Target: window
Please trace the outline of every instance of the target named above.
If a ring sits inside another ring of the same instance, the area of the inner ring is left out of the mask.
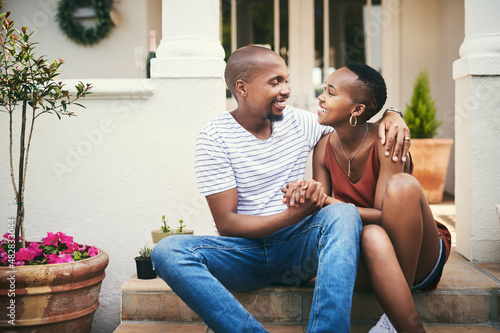
[[[313,71],[313,83],[315,87],[316,95],[320,94],[327,76],[337,68],[344,66],[351,61],[366,63],[381,72],[382,54],[381,0],[315,0],[315,65]]]
[[[288,44],[288,0],[221,0],[221,16],[222,20],[221,29],[221,39],[226,55],[225,61],[233,51],[240,47],[247,45],[260,45],[268,47],[274,50],[287,60]]]

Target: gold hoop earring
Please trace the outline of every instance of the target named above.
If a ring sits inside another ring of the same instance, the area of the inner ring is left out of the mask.
[[[358,117],[354,116],[353,115],[352,113],[351,116],[349,120],[349,124],[353,127],[355,127],[357,124],[357,118]],[[354,121],[353,120],[354,117]]]

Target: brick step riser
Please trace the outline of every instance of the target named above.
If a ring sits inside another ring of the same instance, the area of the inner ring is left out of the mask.
[[[419,313],[422,320],[427,323],[456,324],[468,324],[489,323],[495,320],[491,310],[498,306],[492,306],[492,302],[496,302],[490,293],[461,293],[433,292],[431,293],[414,293],[414,299]],[[268,323],[307,323],[312,297],[312,292],[302,292],[276,291],[274,292],[258,292],[234,295],[259,322]],[[172,292],[164,292],[160,293],[122,293],[122,321],[151,321],[176,323],[181,322],[201,322],[200,318]],[[353,296],[352,321],[358,323],[376,322],[383,313],[374,295],[361,295],[357,294]],[[135,306],[140,303],[140,307]]]

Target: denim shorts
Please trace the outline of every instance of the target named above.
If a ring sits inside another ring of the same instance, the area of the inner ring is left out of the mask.
[[[446,259],[446,252],[445,243],[440,233],[439,235],[440,241],[439,249],[439,253],[438,257],[434,266],[427,276],[420,282],[412,287],[412,291],[424,289],[433,283],[440,275],[444,267]]]

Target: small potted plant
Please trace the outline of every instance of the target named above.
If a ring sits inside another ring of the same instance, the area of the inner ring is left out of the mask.
[[[161,219],[162,223],[162,225],[160,229],[154,230],[152,232],[152,238],[154,243],[157,243],[162,239],[169,236],[176,235],[184,235],[189,234],[193,235],[194,231],[190,229],[185,229],[184,221],[181,219],[178,220],[180,225],[178,226],[176,231],[172,231],[170,226],[168,224],[167,226],[168,219],[167,221],[164,214]]]
[[[410,150],[415,164],[413,175],[420,182],[426,198],[429,203],[438,203],[442,201],[445,181],[449,160],[450,153],[453,142],[453,138],[434,138],[442,122],[436,119],[436,110],[435,101],[431,98],[429,82],[428,76],[426,71],[422,71],[416,79],[411,103],[407,105],[404,117],[406,123],[411,133],[412,141]]]
[[[156,272],[154,271],[151,258],[152,248],[146,245],[139,250],[139,256],[135,257],[137,276],[138,279],[151,279],[156,278]]]

